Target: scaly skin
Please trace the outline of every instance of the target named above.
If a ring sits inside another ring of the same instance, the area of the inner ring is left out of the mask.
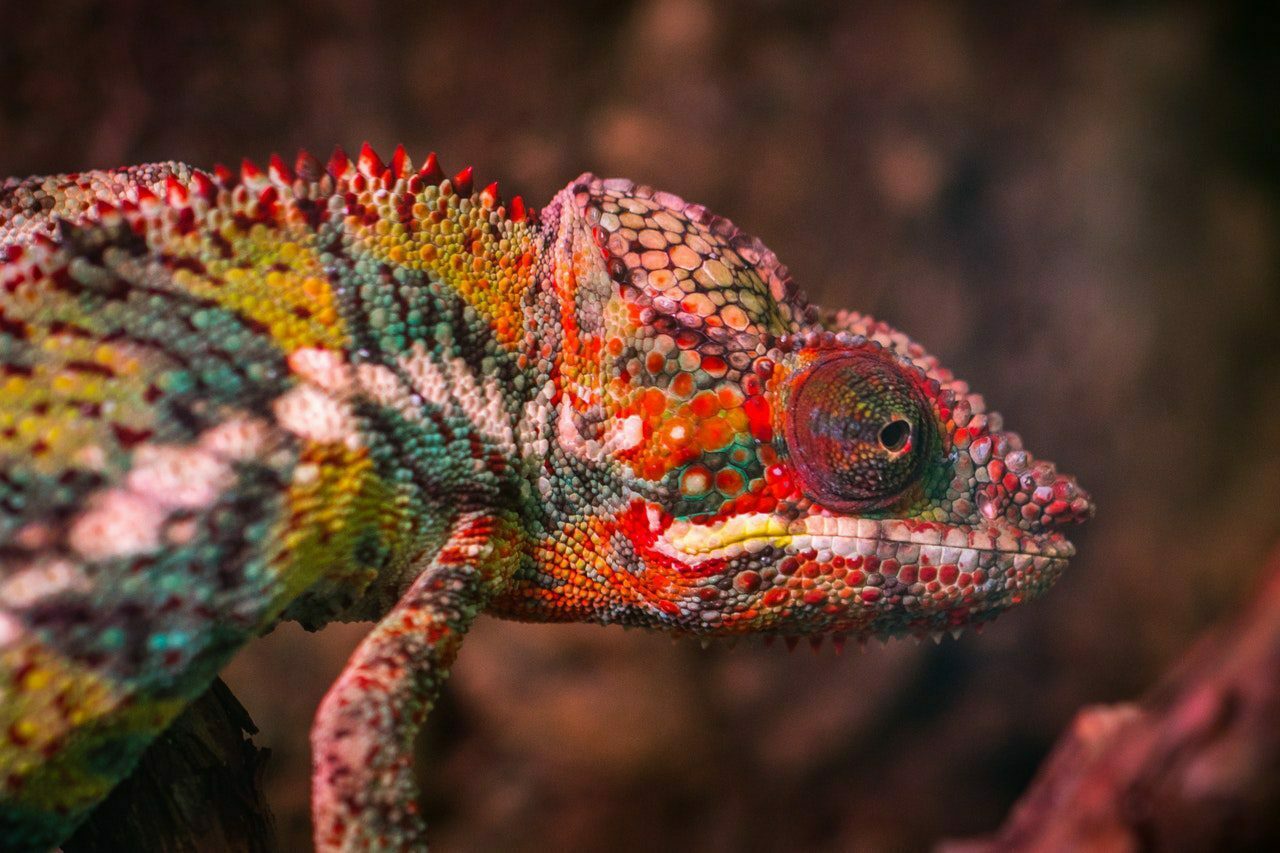
[[[1050,585],[1073,551],[1059,529],[1093,512],[1075,481],[1031,457],[974,394],[907,337],[862,314],[824,315],[805,301],[771,251],[704,208],[629,182],[581,176],[536,215],[517,198],[504,205],[494,185],[474,193],[470,169],[446,180],[432,157],[416,172],[399,148],[388,165],[366,146],[355,163],[338,151],[325,168],[304,152],[296,163],[206,172],[175,163],[7,182],[0,191],[0,831],[4,849],[46,849],[63,840],[242,644],[285,618],[316,628],[331,620],[380,619],[323,702],[313,731],[315,839],[320,850],[399,850],[422,844],[410,763],[413,738],[478,612],[518,619],[618,623],[702,636],[871,637],[930,634],[982,623]]]

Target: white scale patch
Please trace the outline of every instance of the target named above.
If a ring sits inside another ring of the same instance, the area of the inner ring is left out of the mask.
[[[510,455],[515,455],[516,447],[511,421],[506,411],[503,391],[494,377],[486,376],[479,385],[463,359],[457,357],[442,365],[420,344],[415,344],[413,350],[400,361],[401,368],[412,380],[414,391],[426,401],[444,409],[447,414],[461,414],[484,436],[498,448]]]
[[[550,448],[546,434],[547,425],[551,422],[552,400],[555,394],[555,384],[548,380],[535,396],[525,403],[518,427],[520,449],[523,457],[540,460],[546,457]]]
[[[100,491],[88,498],[86,510],[70,524],[67,544],[88,561],[148,552],[160,547],[164,523],[173,510],[206,508],[232,484],[231,463],[260,455],[270,432],[262,421],[237,416],[202,433],[194,443],[187,445],[142,444],[134,450],[131,468],[122,485]]]
[[[314,384],[300,384],[274,401],[272,407],[277,421],[281,427],[302,439],[319,443],[334,443],[345,442],[353,446],[359,446],[359,437],[353,412],[349,403],[333,396]]]
[[[357,369],[356,374],[358,386],[373,400],[383,406],[400,408],[408,402],[408,390],[394,371],[384,365],[362,364]]]
[[[443,409],[450,417],[462,416],[499,450],[514,456],[516,447],[510,416],[506,413],[504,393],[494,377],[486,377],[479,382],[460,357],[442,364],[419,343],[397,364],[409,379],[409,383],[386,365],[362,364],[353,369],[342,352],[320,348],[303,348],[289,355],[289,367],[303,382],[273,402],[273,411],[281,427],[302,439],[319,443],[343,443],[352,448],[360,446],[361,438],[351,402],[353,397],[360,394],[413,420],[421,419],[421,408],[414,399],[415,394],[426,403]],[[305,475],[299,469],[294,478]]]
[[[20,621],[5,611],[0,611],[0,649],[13,645],[23,636],[24,630]]]
[[[607,423],[600,439],[588,439],[583,437],[577,426],[574,416],[573,396],[567,390],[562,399],[556,422],[556,433],[560,446],[568,453],[586,461],[599,463],[616,453],[632,449],[640,445],[643,440],[643,419],[636,414],[620,420],[612,420]]]
[[[92,587],[89,579],[78,565],[64,558],[46,556],[38,559],[32,564],[6,577],[0,585],[0,598],[7,606],[21,608],[27,607],[49,596],[68,591],[88,592]]]
[[[72,525],[68,535],[68,544],[86,559],[92,561],[148,552],[157,548],[160,543],[160,529],[167,513],[159,504],[142,495],[138,495],[123,489],[114,489],[94,496],[88,502],[88,508]]]
[[[345,393],[352,384],[351,370],[343,353],[328,349],[310,347],[296,350],[289,355],[288,362],[291,370],[307,382],[332,393]]]
[[[127,489],[135,494],[147,497],[164,509],[196,509],[211,504],[216,497],[230,485],[233,476],[228,461],[200,447],[185,447],[169,445],[141,445],[133,455],[133,467],[126,479]]]

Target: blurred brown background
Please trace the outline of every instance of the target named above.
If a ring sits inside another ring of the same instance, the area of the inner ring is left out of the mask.
[[[1076,537],[1082,556],[1047,599],[1009,614],[981,637],[918,648],[908,642],[839,657],[754,647],[709,650],[618,629],[480,623],[424,739],[426,799],[437,849],[906,850],[995,827],[1063,725],[1081,705],[1139,695],[1203,628],[1247,600],[1256,566],[1280,537],[1280,229],[1276,33],[1246,8],[1152,4],[781,3],[656,0],[611,3],[221,2],[216,12],[160,2],[0,2],[0,174],[27,174],[175,158],[202,165],[369,140],[386,154],[399,141],[418,157],[429,150],[539,204],[584,169],[648,182],[706,203],[767,240],[817,301],[874,312],[909,331],[985,394],[1036,451],[1076,474],[1098,499],[1098,518]],[[227,677],[274,749],[268,781],[286,851],[308,846],[306,734],[315,704],[363,629],[346,625],[312,636],[288,625],[240,655]]]

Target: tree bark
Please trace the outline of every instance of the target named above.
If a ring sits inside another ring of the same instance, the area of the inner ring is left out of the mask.
[[[155,851],[159,853],[196,853],[232,851],[271,853],[276,850],[273,821],[261,789],[261,775],[270,750],[256,748],[248,736],[258,732],[248,714],[222,681],[218,680],[149,747],[133,774],[116,788],[62,848],[67,853],[117,853],[121,851]]]
[[[1274,553],[1261,583],[1241,617],[1203,637],[1150,695],[1140,702],[1082,709],[998,832],[988,838],[942,843],[940,853],[995,853],[999,851],[1179,851],[1280,849],[1280,553]]]

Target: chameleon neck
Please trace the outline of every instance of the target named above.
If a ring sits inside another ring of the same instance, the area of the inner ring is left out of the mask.
[[[439,548],[454,516],[471,508],[526,505],[527,473],[522,470],[521,422],[526,402],[547,379],[536,372],[541,348],[548,345],[531,319],[530,304],[538,298],[541,250],[539,228],[523,217],[513,218],[490,189],[469,196],[460,194],[449,180],[423,185],[419,180],[361,181],[357,177],[328,196],[329,219],[315,230],[313,252],[321,265],[344,337],[340,351],[294,348],[289,356],[293,372],[349,400],[376,480],[396,490],[402,511],[390,550],[365,587],[346,576],[323,578],[285,614],[311,625],[326,620],[343,597],[334,591],[364,589],[362,597],[341,611],[341,618],[367,618],[385,610],[412,580],[413,568]]]

